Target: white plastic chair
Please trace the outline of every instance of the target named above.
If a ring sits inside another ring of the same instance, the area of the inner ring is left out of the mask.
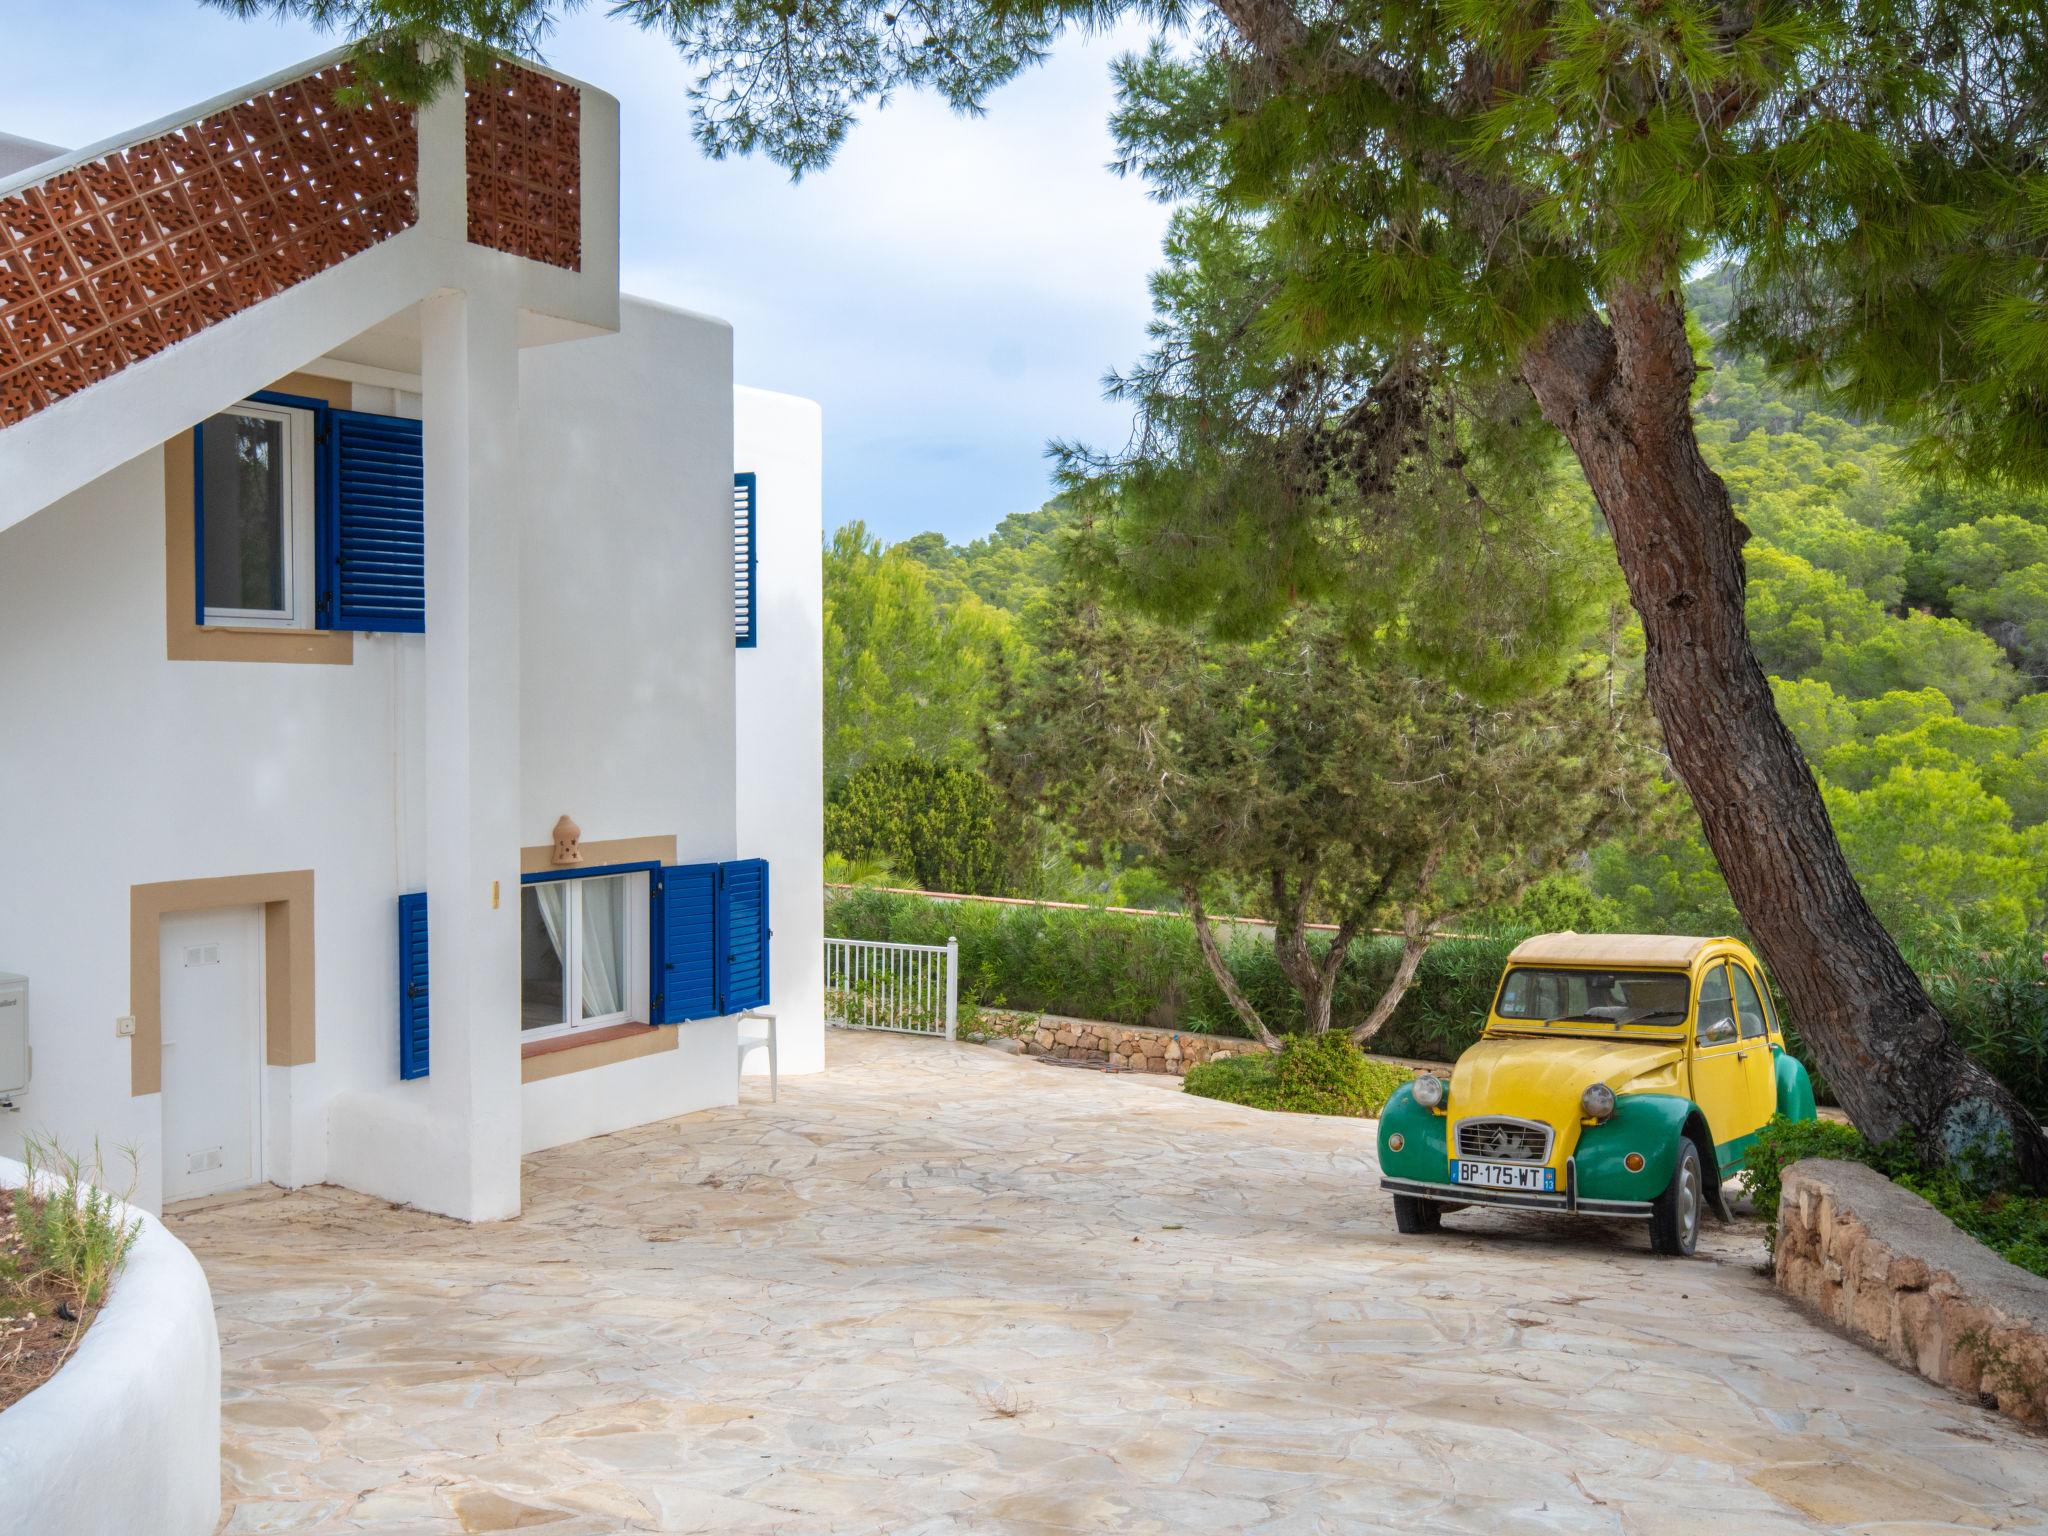
[[[751,1020],[763,1021],[768,1028],[765,1037],[740,1033],[738,1040],[738,1073],[743,1080],[746,1059],[751,1052],[765,1048],[768,1054],[771,1102],[779,1102],[779,1087],[777,1041],[777,1015],[772,1011],[748,1011],[738,1016],[740,1026]]]

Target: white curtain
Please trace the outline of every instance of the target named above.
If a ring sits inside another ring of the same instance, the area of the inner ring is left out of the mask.
[[[583,924],[581,952],[582,1011],[584,1018],[601,1017],[625,1010],[622,970],[625,879],[617,876],[583,882]]]
[[[581,1017],[587,1019],[625,1011],[622,968],[624,931],[625,883],[624,877],[607,877],[586,881],[545,882],[532,887],[545,930],[566,978],[571,888],[577,886],[581,911],[581,953],[580,957]]]
[[[558,969],[564,978],[564,1018],[567,1005],[567,963],[566,959],[568,894],[567,883],[540,883],[529,888],[534,895],[543,926],[555,954]]]

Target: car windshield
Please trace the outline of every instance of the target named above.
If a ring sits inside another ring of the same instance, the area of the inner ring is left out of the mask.
[[[1689,979],[1685,972],[1515,967],[1508,972],[1501,989],[1496,1011],[1502,1018],[1553,1023],[1574,1023],[1675,1025],[1684,1022],[1689,1010]]]

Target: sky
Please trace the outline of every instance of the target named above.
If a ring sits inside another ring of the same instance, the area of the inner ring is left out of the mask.
[[[604,16],[601,4],[567,19],[548,45],[546,62],[621,99],[622,287],[633,293],[733,321],[738,382],[808,396],[824,408],[826,527],[858,519],[889,542],[931,529],[957,541],[983,535],[1006,513],[1036,508],[1050,493],[1044,446],[1053,437],[1119,446],[1129,425],[1125,410],[1101,399],[1101,377],[1144,351],[1148,274],[1156,264],[1167,215],[1138,182],[1109,172],[1110,61],[1141,40],[1135,31],[1064,42],[1051,61],[998,91],[983,119],[959,118],[933,97],[904,95],[862,121],[832,166],[797,183],[764,158],[707,161],[689,135],[686,68],[664,41]],[[334,41],[302,27],[239,21],[190,0],[0,0],[1,131],[72,147],[111,137],[326,50]],[[90,90],[80,90],[76,59],[93,58]]]

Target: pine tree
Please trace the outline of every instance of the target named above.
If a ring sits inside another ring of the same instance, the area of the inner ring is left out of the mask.
[[[1280,366],[1265,399],[1288,408],[1294,387],[1356,414],[1348,473],[1363,476],[1466,441],[1419,413],[1467,400],[1512,426],[1519,400],[1567,443],[1598,503],[1645,634],[1648,695],[1736,902],[1833,1086],[1863,1131],[1879,1141],[1909,1127],[1937,1158],[2009,1149],[2033,1183],[2048,1188],[2048,1141],[2023,1107],[1970,1059],[1864,898],[1744,630],[1744,530],[1700,448],[1692,404],[1698,361],[1680,289],[1684,274],[1711,258],[1734,264],[1736,334],[1802,379],[1920,428],[1939,454],[2020,474],[2048,475],[2048,174],[2041,171],[2048,55],[2038,4],[1998,0],[1211,0],[944,0],[909,8],[888,0],[620,0],[616,12],[666,36],[702,72],[693,93],[699,141],[711,154],[763,150],[799,173],[825,165],[863,107],[902,87],[929,87],[966,111],[1049,49],[1061,30],[1139,14],[1187,36],[1120,67],[1125,163],[1244,249],[1245,330],[1210,340]],[[238,12],[282,11],[359,29],[409,26],[365,65],[403,89],[423,88],[412,46],[437,25],[530,46],[558,0],[217,0]],[[1275,496],[1248,506],[1236,544],[1290,543],[1289,503]],[[1286,561],[1252,564],[1286,595]]]

